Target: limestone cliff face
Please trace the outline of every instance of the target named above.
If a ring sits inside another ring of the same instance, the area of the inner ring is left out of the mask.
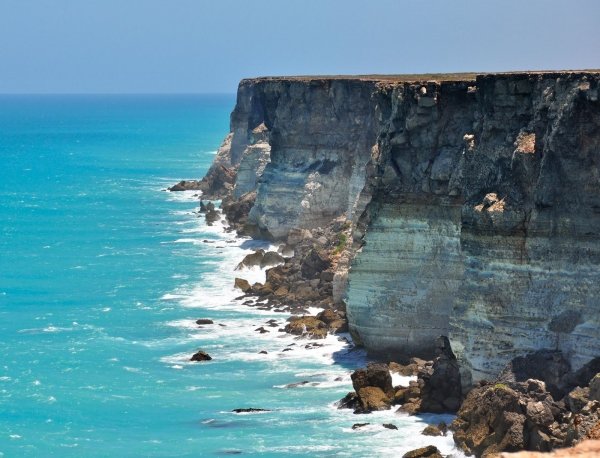
[[[400,356],[429,355],[436,336],[447,335],[468,377],[491,378],[513,357],[539,348],[562,349],[576,368],[600,353],[600,110],[598,73],[519,73],[479,76],[427,82],[405,81],[401,78],[268,78],[242,81],[233,118],[229,162],[239,172],[233,193],[236,198],[256,189],[258,194],[248,220],[263,234],[283,240],[291,228],[316,228],[343,214],[353,222],[357,252],[350,266],[345,298],[352,334],[371,350]]]

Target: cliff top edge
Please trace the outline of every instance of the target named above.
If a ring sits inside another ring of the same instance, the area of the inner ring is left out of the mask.
[[[581,70],[546,70],[524,71],[498,72],[475,72],[453,73],[437,73],[407,74],[387,75],[377,74],[355,75],[302,75],[280,76],[265,76],[245,78],[241,82],[278,81],[302,81],[309,82],[314,81],[337,80],[360,81],[389,82],[443,82],[447,81],[458,82],[468,82],[475,81],[480,77],[507,76],[527,76],[532,75],[558,77],[562,75],[586,75],[584,74],[596,75],[600,74],[600,69],[583,69]]]

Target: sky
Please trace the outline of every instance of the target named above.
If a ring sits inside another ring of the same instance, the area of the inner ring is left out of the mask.
[[[0,0],[0,93],[234,93],[241,78],[270,75],[348,74],[383,74],[600,68],[600,0],[253,0]]]

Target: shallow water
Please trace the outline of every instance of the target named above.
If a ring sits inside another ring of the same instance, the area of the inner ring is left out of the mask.
[[[389,411],[360,416],[336,409],[333,403],[351,390],[350,370],[365,363],[365,354],[332,335],[321,348],[305,349],[307,343],[271,329],[267,335],[253,331],[273,317],[283,323],[287,316],[242,305],[232,287],[235,275],[258,280],[264,273],[257,271],[233,272],[238,261],[262,242],[238,239],[218,225],[209,228],[195,213],[197,202],[193,192],[169,193],[163,189],[182,178],[199,178],[208,167],[228,127],[228,116],[235,100],[231,96],[5,96],[0,97],[0,184],[0,456],[207,456],[237,453],[271,456],[397,456],[416,447],[434,443],[445,453],[453,452],[451,438],[429,438],[419,434],[427,422],[449,421],[443,416],[408,418]],[[215,358],[207,363],[189,363],[189,356],[200,347]],[[241,415],[231,412],[233,408],[262,407],[270,412]],[[196,318],[212,318],[216,324],[197,327]],[[355,431],[350,427],[357,422],[372,424]],[[386,430],[381,423],[394,423],[400,430]],[[295,382],[309,382],[293,388],[285,387]]]

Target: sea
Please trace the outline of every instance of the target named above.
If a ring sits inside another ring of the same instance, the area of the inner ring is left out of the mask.
[[[337,408],[335,403],[352,389],[350,373],[367,362],[365,351],[355,348],[346,336],[330,336],[317,347],[280,331],[288,315],[243,304],[233,286],[236,275],[254,282],[265,278],[261,270],[234,270],[244,255],[270,244],[237,237],[222,222],[209,227],[198,211],[198,192],[167,192],[166,188],[182,179],[202,178],[229,128],[229,115],[235,103],[235,95],[2,95],[0,105],[0,457],[187,457],[236,455],[277,456],[401,457],[406,451],[433,444],[444,453],[458,456],[451,437],[425,437],[420,432],[429,424],[452,421],[451,415],[404,416],[391,410],[361,416]],[[199,363],[188,360],[200,348],[214,359]],[[266,409],[260,412],[241,414],[232,411],[243,408]],[[199,318],[213,319],[213,325],[196,325]],[[277,326],[267,327],[265,322],[277,319]],[[351,427],[357,423],[369,423],[355,430]],[[261,325],[271,332],[255,332]],[[395,377],[396,384],[409,380]]]

